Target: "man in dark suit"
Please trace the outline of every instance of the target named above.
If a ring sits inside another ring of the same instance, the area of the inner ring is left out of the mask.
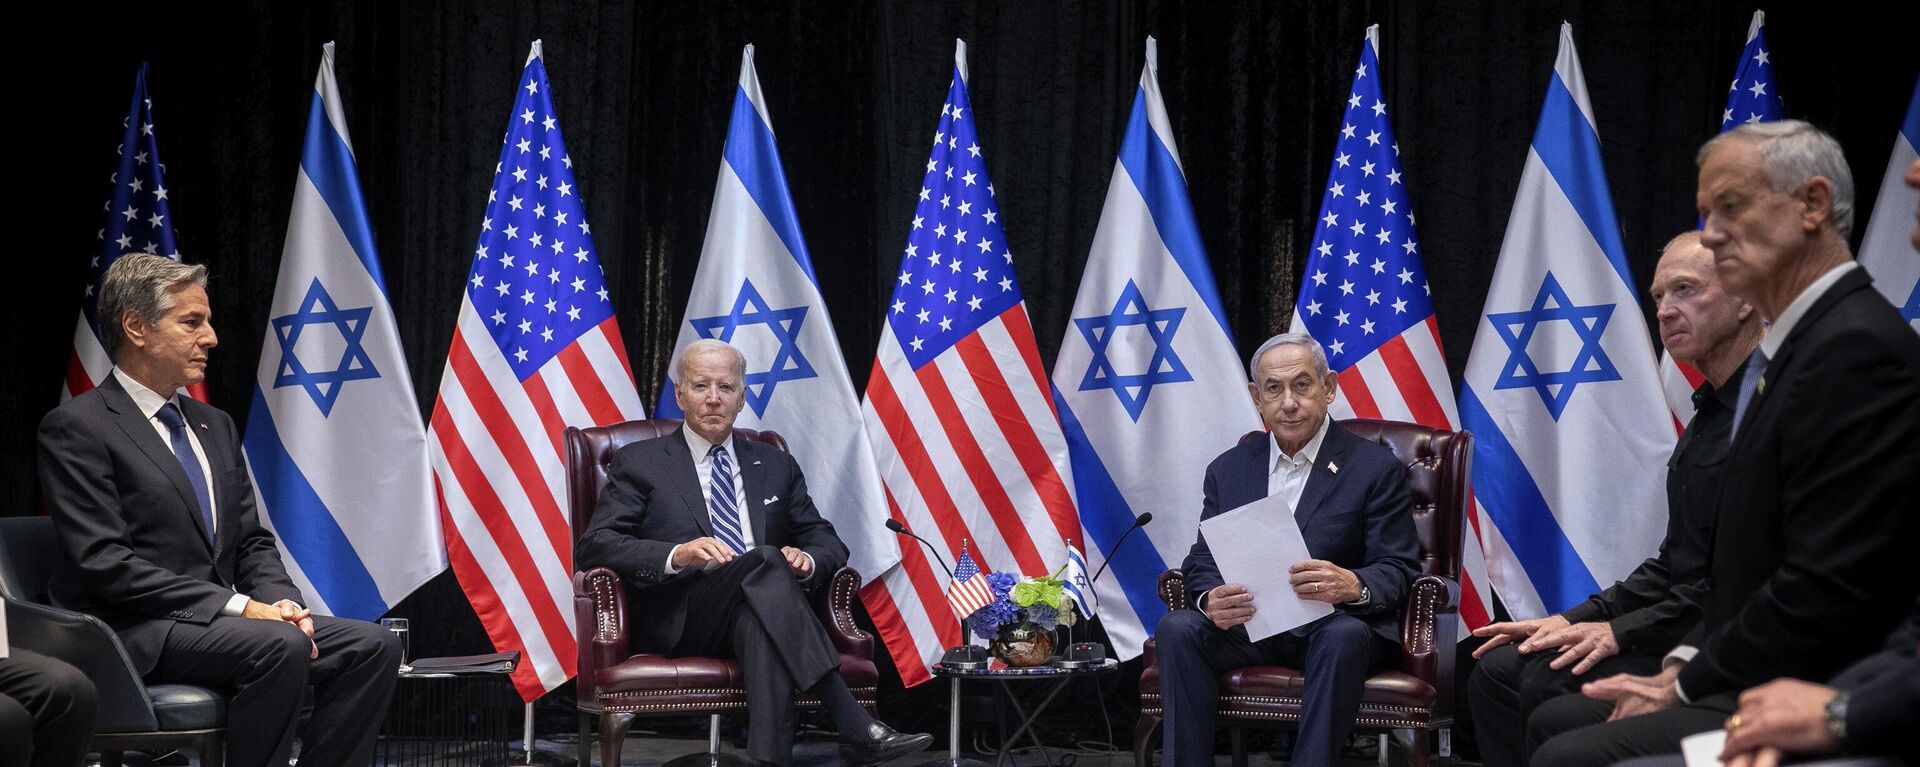
[[[1677,752],[1681,737],[1727,725],[1741,691],[1783,675],[1819,683],[1878,648],[1920,588],[1909,561],[1920,540],[1920,515],[1913,511],[1920,488],[1920,380],[1920,342],[1854,261],[1848,247],[1853,197],[1851,175],[1837,141],[1802,121],[1744,125],[1707,142],[1701,149],[1697,200],[1705,225],[1702,233],[1726,290],[1752,303],[1772,322],[1743,379],[1700,625],[1655,676],[1615,676],[1543,705],[1528,723],[1541,736],[1535,764],[1607,764],[1632,756]]]
[[[1269,339],[1250,360],[1250,390],[1272,437],[1244,442],[1217,457],[1205,474],[1202,520],[1276,494],[1288,502],[1313,559],[1288,564],[1294,595],[1335,605],[1334,613],[1304,626],[1254,643],[1243,626],[1258,607],[1258,597],[1242,585],[1224,583],[1204,535],[1198,536],[1183,566],[1192,609],[1168,612],[1157,624],[1155,640],[1165,712],[1164,748],[1169,765],[1212,764],[1217,674],[1240,666],[1274,664],[1294,666],[1303,670],[1302,713],[1292,764],[1306,766],[1333,765],[1356,716],[1366,677],[1390,658],[1398,645],[1400,609],[1408,583],[1416,572],[1417,538],[1411,516],[1405,466],[1387,449],[1334,425],[1326,413],[1336,394],[1336,379],[1318,342],[1305,333],[1288,333]]]
[[[274,537],[258,520],[253,492],[232,422],[224,412],[177,393],[203,379],[208,352],[216,343],[205,288],[206,269],[147,254],[129,254],[114,262],[104,277],[99,306],[101,339],[116,368],[99,387],[61,405],[44,418],[39,429],[39,479],[63,554],[62,573],[51,581],[51,597],[61,606],[94,614],[116,630],[137,670],[150,682],[194,684],[233,692],[228,705],[227,761],[239,767],[287,765],[305,689],[313,687],[313,709],[300,760],[302,767],[367,765],[395,680],[401,652],[397,639],[374,624],[308,614],[278,555]]]
[[[1711,253],[1694,230],[1675,237],[1663,251],[1650,290],[1665,347],[1676,360],[1697,367],[1707,379],[1694,393],[1695,413],[1674,449],[1667,471],[1668,529],[1659,551],[1623,580],[1562,613],[1540,619],[1489,624],[1473,633],[1491,639],[1473,652],[1478,661],[1469,680],[1469,698],[1483,761],[1489,767],[1524,766],[1533,745],[1525,742],[1525,719],[1544,701],[1578,691],[1581,683],[1622,673],[1651,674],[1660,671],[1663,657],[1697,623],[1737,393],[1745,360],[1758,345],[1763,327],[1755,309],[1721,289]]]
[[[615,453],[592,523],[577,544],[576,563],[580,568],[606,567],[620,573],[629,590],[630,631],[640,648],[675,655],[730,656],[741,660],[748,697],[749,755],[765,763],[786,764],[791,758],[793,693],[803,689],[819,696],[841,733],[843,763],[876,764],[926,748],[929,735],[899,733],[870,717],[851,694],[838,672],[839,656],[803,593],[826,582],[845,562],[849,551],[813,506],[798,464],[786,453],[763,444],[733,440],[733,425],[744,404],[745,358],[735,347],[707,338],[688,345],[681,357],[675,387],[676,400],[687,416],[683,428],[670,435],[628,445]]]
[[[97,692],[93,683],[80,671],[64,661],[9,644],[7,630],[7,601],[0,599],[0,746],[0,767],[79,767],[93,733],[97,704]]]

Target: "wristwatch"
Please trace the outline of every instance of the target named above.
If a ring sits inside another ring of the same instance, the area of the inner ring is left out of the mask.
[[[1371,600],[1370,589],[1363,583],[1360,588],[1361,594],[1357,599],[1344,603],[1349,606],[1364,606],[1369,604]]]
[[[1840,691],[1825,705],[1825,721],[1828,732],[1834,739],[1837,744],[1845,746],[1847,742],[1847,730],[1846,721],[1849,698],[1849,691]]]

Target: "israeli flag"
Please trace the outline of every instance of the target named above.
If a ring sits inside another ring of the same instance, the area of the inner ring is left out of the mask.
[[[1482,529],[1490,579],[1514,618],[1535,618],[1564,609],[1624,576],[1657,548],[1666,523],[1665,466],[1676,437],[1659,383],[1653,349],[1637,299],[1642,289],[1629,270],[1600,155],[1600,143],[1569,24],[1562,23],[1558,56],[1469,358],[1459,409],[1464,427],[1475,435],[1474,493],[1492,524]]]
[[[681,349],[699,338],[717,338],[738,347],[747,358],[746,403],[736,425],[746,428],[775,430],[783,436],[805,476],[812,499],[850,551],[849,564],[869,581],[899,561],[899,545],[883,525],[889,514],[861,413],[797,219],[753,62],[754,46],[746,45],[702,255],[656,414],[664,418],[684,418],[672,392]]]
[[[1915,149],[1920,146],[1920,81],[1917,81],[1894,145],[1874,206],[1872,219],[1866,229],[1858,260],[1874,278],[1874,284],[1898,310],[1911,327],[1920,332],[1920,256],[1914,252],[1910,234],[1915,224],[1913,213],[1920,205],[1920,191],[1904,185],[1906,170],[1920,155]]]
[[[277,535],[283,561],[314,612],[358,619],[375,619],[447,565],[431,489],[424,427],[399,341],[358,179],[334,72],[334,45],[324,45],[283,254],[243,441],[262,521]]]
[[[1067,561],[1061,575],[1063,590],[1066,596],[1074,602],[1081,615],[1090,618],[1098,613],[1098,596],[1090,587],[1089,574],[1086,560],[1078,545],[1069,541],[1067,547]]]
[[[1056,404],[1069,447],[1071,468],[1091,566],[1110,560],[1108,578],[1093,585],[1110,642],[1122,660],[1136,657],[1165,609],[1156,594],[1157,577],[1166,569],[1179,566],[1197,536],[1206,466],[1247,432],[1262,428],[1194,219],[1171,126],[1157,80],[1156,40],[1147,38],[1146,59],[1096,235],[1052,376]],[[1155,522],[1118,542],[1139,512],[1153,512]]]

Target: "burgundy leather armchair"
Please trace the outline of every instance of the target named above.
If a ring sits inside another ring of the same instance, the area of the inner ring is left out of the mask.
[[[640,651],[630,645],[627,635],[626,593],[617,574],[605,567],[574,573],[574,603],[578,651],[576,689],[582,764],[588,764],[589,720],[597,717],[602,765],[619,765],[620,747],[635,716],[710,714],[710,753],[718,755],[718,714],[745,709],[745,692],[739,665],[731,659],[668,656]],[[568,503],[573,536],[577,540],[589,525],[614,452],[626,444],[673,433],[682,422],[673,418],[624,422],[602,427],[568,428],[563,436],[567,462]],[[870,711],[874,706],[878,675],[873,658],[873,638],[855,626],[852,607],[860,581],[856,571],[842,567],[826,586],[812,594],[814,607],[841,656],[840,672],[854,695]],[[775,432],[734,429],[734,439],[762,442],[787,451],[786,441]],[[821,708],[819,699],[802,694],[795,704],[802,710]]]
[[[1367,679],[1355,730],[1408,731],[1413,735],[1409,763],[1425,767],[1432,733],[1439,732],[1441,756],[1449,755],[1455,698],[1453,689],[1462,520],[1471,498],[1472,435],[1393,421],[1354,419],[1339,422],[1355,434],[1388,447],[1407,465],[1414,521],[1420,544],[1420,575],[1410,585],[1402,619],[1402,654],[1398,666]],[[1280,666],[1253,666],[1222,673],[1219,686],[1218,719],[1231,729],[1234,765],[1246,764],[1242,730],[1249,726],[1287,726],[1300,718],[1301,671]],[[1140,690],[1141,715],[1134,736],[1135,764],[1147,767],[1163,716],[1155,644],[1146,642]],[[1170,610],[1188,608],[1183,572],[1176,569],[1163,573],[1157,591]],[[1266,432],[1254,432],[1245,438],[1263,438]]]

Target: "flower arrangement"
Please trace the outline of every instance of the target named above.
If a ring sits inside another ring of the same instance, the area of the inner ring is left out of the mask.
[[[1072,626],[1075,620],[1075,612],[1071,607],[1058,574],[1038,577],[1025,577],[1007,572],[996,572],[985,575],[995,598],[992,602],[977,611],[967,619],[974,632],[983,637],[992,638],[1000,636],[1003,629],[1030,623],[1042,631],[1051,632],[1058,626]]]

